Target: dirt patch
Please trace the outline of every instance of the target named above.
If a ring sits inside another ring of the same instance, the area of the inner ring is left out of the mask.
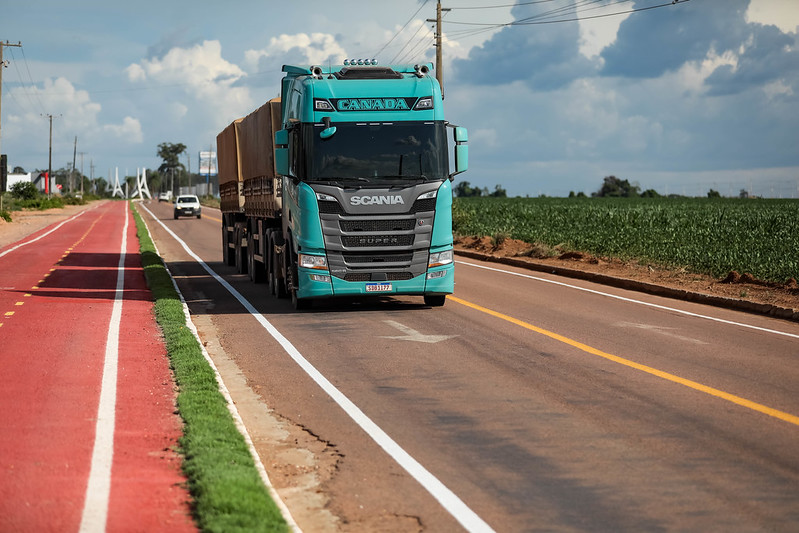
[[[751,274],[732,272],[722,279],[717,279],[710,276],[691,272],[685,269],[669,269],[639,261],[598,257],[582,252],[564,252],[556,247],[552,248],[508,238],[476,237],[462,237],[455,240],[455,250],[478,253],[488,258],[509,258],[542,268],[567,269],[669,288],[680,291],[779,308],[799,313],[799,286],[794,278],[783,284],[770,283],[755,279]]]
[[[17,211],[11,212],[12,222],[7,222],[0,217],[0,248],[19,241],[32,234],[52,224],[66,219],[90,207],[92,203],[84,205],[69,205],[62,208],[54,208],[41,211],[31,210]]]

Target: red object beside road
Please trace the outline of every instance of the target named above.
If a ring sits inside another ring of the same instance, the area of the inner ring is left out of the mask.
[[[77,531],[81,524],[91,466],[106,346],[115,297],[124,224],[128,220],[124,283],[119,333],[112,465],[106,527],[107,531],[196,531],[190,515],[189,496],[175,449],[183,427],[175,413],[175,391],[164,344],[154,319],[152,297],[144,279],[132,215],[126,202],[106,202],[86,210],[43,238],[14,249],[53,228],[45,229],[0,250],[0,458],[0,531]]]

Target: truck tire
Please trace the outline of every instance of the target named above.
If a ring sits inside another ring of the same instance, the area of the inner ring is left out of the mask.
[[[235,244],[235,264],[237,273],[242,274],[247,274],[247,258],[246,256],[247,250],[241,246],[242,236],[242,229],[237,226],[234,232]]]
[[[255,245],[254,234],[250,232],[247,238],[248,245],[247,248],[248,270],[251,280],[255,283],[263,283],[265,280],[265,273],[263,264],[255,259]]]
[[[425,305],[433,307],[438,307],[444,305],[446,300],[446,295],[424,295],[424,301]]]
[[[265,237],[264,254],[264,268],[266,277],[267,291],[270,294],[274,294],[274,274],[272,269],[274,260],[273,255],[273,230],[267,230]]]
[[[293,308],[299,311],[309,309],[312,305],[312,299],[298,298],[297,293],[297,280],[298,272],[296,262],[293,258],[291,264],[288,270],[287,284],[291,299]]]
[[[282,258],[285,254],[277,254],[274,249],[277,247],[283,246],[284,240],[277,230],[273,234],[272,245],[270,249],[272,270],[272,277],[273,281],[272,288],[272,294],[276,297],[281,299],[286,297],[288,295],[286,289],[285,279],[283,275]]]
[[[226,217],[227,216],[223,215],[222,230],[222,245],[223,263],[228,266],[235,266],[235,260],[234,249],[230,248],[231,241],[229,232],[227,230],[227,224]]]

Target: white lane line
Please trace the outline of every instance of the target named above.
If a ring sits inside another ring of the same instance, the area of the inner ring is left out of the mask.
[[[90,473],[80,527],[80,532],[104,532],[106,528],[111,482],[111,472],[113,460],[119,343],[124,287],[127,234],[129,221],[128,205],[125,201],[125,220],[123,228],[115,296],[107,337],[102,379]]]
[[[0,257],[2,257],[9,253],[14,251],[22,247],[37,241],[41,239],[54,232],[67,223],[77,218],[83,214],[90,209],[94,209],[94,207],[85,210],[78,213],[72,217],[63,221],[53,228],[45,233],[39,236],[28,241],[23,242],[11,248],[0,253]]]
[[[260,476],[270,495],[280,510],[290,529],[294,533],[302,533],[302,532],[289,510],[275,489],[256,450],[250,434],[216,365],[201,340],[197,329],[191,318],[190,311],[184,297],[167,265],[164,265],[171,279],[173,286],[181,301],[186,325],[190,330],[196,339],[204,358],[214,372],[218,385],[237,428],[243,437]],[[153,236],[145,219],[141,217],[149,235]],[[160,252],[154,241],[152,242],[156,253],[160,258]],[[139,205],[149,212],[143,204]]]
[[[752,325],[699,314],[675,308],[660,305],[611,294],[566,283],[547,279],[536,276],[510,271],[462,261],[456,261],[456,263],[477,268],[510,275],[529,279],[586,292],[640,305],[672,312],[725,324],[747,328],[767,333],[799,339],[799,335]]]
[[[146,207],[141,205],[163,229],[176,240],[191,257],[201,265],[204,270],[226,289],[283,348],[286,352],[345,412],[371,438],[435,498],[467,531],[478,532],[493,532],[492,528],[463,502],[460,498],[417,461],[366,415],[322,374],[262,315],[234,288],[224,279],[214,271],[173,232]]]

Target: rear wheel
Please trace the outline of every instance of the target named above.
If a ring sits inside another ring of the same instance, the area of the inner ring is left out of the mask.
[[[228,266],[235,266],[235,250],[231,246],[231,236],[227,229],[228,225],[226,219],[227,217],[223,215],[222,232],[222,245],[223,263]]]
[[[266,277],[267,291],[270,294],[274,294],[274,287],[275,279],[273,271],[273,264],[274,260],[273,253],[273,234],[272,230],[268,230],[265,236],[264,259],[264,268]]]
[[[234,232],[235,244],[235,261],[236,271],[240,274],[247,274],[247,250],[241,245],[242,239],[242,229],[237,226]]]
[[[247,239],[248,244],[247,248],[248,268],[251,280],[255,283],[261,283],[265,281],[265,273],[263,263],[256,260],[255,255],[256,255],[254,234],[250,232]],[[259,243],[263,241],[259,241]]]

